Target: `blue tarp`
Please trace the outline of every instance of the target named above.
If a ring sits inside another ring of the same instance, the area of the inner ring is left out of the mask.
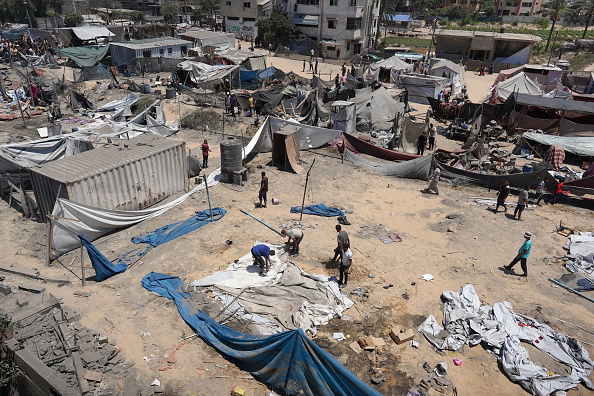
[[[383,14],[383,20],[386,21],[403,22],[407,22],[411,19],[411,15],[405,15],[401,14],[397,15],[389,14]]]
[[[290,396],[296,395],[325,396],[360,396],[364,395],[379,396],[382,395],[345,368],[331,356],[306,337],[305,333],[300,329],[287,331],[270,336],[262,336],[245,334],[219,324],[202,311],[195,312],[188,303],[192,300],[191,294],[183,291],[183,283],[181,279],[168,275],[151,272],[143,278],[142,284],[147,290],[156,292],[174,301],[183,319],[202,339],[228,360],[266,384]]]
[[[145,243],[154,247],[165,243],[199,228],[210,222],[210,210],[196,211],[196,214],[190,218],[182,222],[173,223],[160,228],[154,231],[136,236],[132,238],[132,242],[136,244]],[[224,209],[216,207],[212,209],[213,221],[219,220],[228,212]]]
[[[304,207],[303,212],[305,214],[315,215],[327,217],[340,216],[344,216],[344,212],[338,209],[329,207],[323,204],[318,204],[316,205],[312,205]],[[301,213],[301,206],[297,206],[291,208],[290,213]]]
[[[102,281],[118,273],[124,272],[128,267],[128,263],[138,259],[147,253],[151,248],[163,244],[197,229],[209,223],[210,221],[210,210],[204,210],[202,211],[197,211],[195,215],[184,221],[171,224],[165,226],[148,233],[141,234],[132,238],[132,242],[136,244],[149,244],[146,248],[135,249],[117,256],[115,260],[119,264],[114,264],[109,260],[90,242],[81,234],[77,235],[87,250],[93,266],[96,272],[96,281]],[[213,221],[220,220],[228,211],[218,207],[212,209]]]
[[[83,245],[87,250],[91,262],[96,273],[95,277],[96,281],[102,281],[118,273],[126,271],[128,267],[128,265],[122,262],[116,265],[112,263],[90,242],[81,234],[77,234]]]
[[[255,70],[249,70],[241,66],[240,70],[241,80],[242,82],[257,79],[264,79],[268,78],[272,76],[276,73],[276,67],[269,67],[265,69]]]

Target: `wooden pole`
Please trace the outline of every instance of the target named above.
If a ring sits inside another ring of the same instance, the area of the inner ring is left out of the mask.
[[[307,187],[310,174],[311,171],[315,162],[315,157],[308,171],[306,177],[306,181],[303,196],[302,204],[301,206],[300,221],[302,220],[304,203],[305,202]]]
[[[51,263],[51,253],[52,233],[52,219],[48,218],[47,234],[46,245],[47,250],[46,251],[46,267],[49,267]]]
[[[86,280],[84,262],[84,248],[81,240],[81,271],[82,285],[83,287],[86,286]]]
[[[213,219],[213,215],[212,210],[211,203],[208,186],[208,177],[206,173],[204,173],[204,177],[208,203],[210,212],[210,220],[212,223]]]

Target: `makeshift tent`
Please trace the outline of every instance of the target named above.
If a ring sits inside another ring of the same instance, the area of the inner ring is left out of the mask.
[[[385,72],[389,73],[389,78],[387,82],[392,83],[398,83],[398,77],[401,73],[408,72],[412,72],[414,68],[413,64],[405,62],[395,55],[391,57],[369,65],[369,72],[365,74],[367,80],[380,80],[380,78]]]
[[[305,395],[312,396],[322,395],[331,396],[357,396],[361,395],[380,396],[380,394],[347,370],[330,355],[309,339],[301,329],[287,331],[272,336],[250,335],[226,327],[218,323],[202,311],[195,312],[190,305],[192,299],[191,294],[183,291],[183,282],[179,278],[157,273],[150,273],[142,279],[142,284],[147,290],[156,292],[174,301],[181,316],[203,340],[220,353],[227,360],[253,375],[257,379],[289,396]]]
[[[552,164],[553,170],[558,171],[563,163],[565,159],[565,152],[561,147],[553,145],[548,150],[543,157],[543,160],[548,162]]]
[[[585,124],[577,123],[565,118],[561,118],[559,121],[559,135],[563,136],[580,137],[594,137],[594,124]]]
[[[109,112],[117,110],[126,106],[131,106],[139,100],[139,99],[134,93],[130,93],[124,98],[111,101],[103,105],[96,110],[99,112]]]
[[[490,104],[497,104],[504,103],[512,93],[519,94],[542,96],[543,93],[539,86],[528,77],[523,71],[506,80],[501,82],[494,86],[488,95]]]
[[[341,132],[351,133],[355,132],[356,126],[356,110],[355,103],[346,101],[335,101],[331,103],[330,110],[330,116],[332,120],[332,129],[343,131]]]
[[[195,47],[206,47],[204,46],[214,47],[218,50],[225,50],[235,46],[234,42],[235,40],[233,34],[212,31],[203,29],[197,30],[190,30],[178,34],[180,38],[191,41]]]
[[[213,58],[216,62],[220,62],[226,64],[231,64],[241,66],[249,70],[259,70],[266,69],[266,57],[263,53],[233,49],[229,49],[222,51],[217,51]]]
[[[367,132],[383,130],[391,130],[394,121],[398,113],[404,114],[405,110],[404,104],[393,99],[383,86],[376,90],[357,95],[348,101],[356,103],[356,119],[357,117],[356,127],[359,132]]]
[[[527,132],[522,135],[522,138],[548,146],[552,146],[554,145],[558,146],[567,152],[569,152],[577,156],[594,157],[594,137],[583,137],[557,136],[533,133],[534,132]]]
[[[428,130],[428,119],[423,120],[422,122],[418,122],[413,120],[409,117],[405,117],[402,126],[400,135],[397,146],[400,151],[407,153],[417,153],[417,146],[416,142],[421,135]]]
[[[347,133],[343,133],[345,147],[354,153],[360,153],[373,156],[374,157],[391,161],[408,161],[419,157],[418,155],[410,154],[391,150],[380,147],[356,138],[356,137]]]
[[[427,76],[416,74],[401,74],[399,77],[399,86],[405,87],[408,92],[408,101],[411,102],[423,104],[429,104],[426,98],[428,97],[437,98],[438,93],[444,89],[449,79],[443,77]]]
[[[357,166],[373,171],[382,175],[406,178],[428,180],[431,168],[432,160],[432,156],[425,156],[399,163],[379,163],[368,160],[354,153],[347,147],[344,152],[344,159]]]
[[[557,98],[550,98],[539,96],[522,93],[515,93],[508,98],[512,105],[519,104],[524,105],[528,105],[543,108],[551,109],[559,111],[571,112],[589,114],[594,114],[594,107],[591,102],[587,102],[575,100],[569,100]]]
[[[213,89],[215,85],[222,85],[224,78],[230,78],[229,75],[240,68],[236,65],[209,65],[204,63],[191,61],[184,61],[177,64],[177,69],[187,72],[182,77],[180,74],[180,79],[185,86],[189,80],[201,88],[208,89]]]
[[[454,96],[461,92],[465,85],[464,80],[464,68],[460,65],[456,64],[451,61],[447,60],[442,60],[431,67],[429,71],[430,75],[434,76],[447,78],[446,86],[451,86],[451,92]]]
[[[80,68],[87,67],[92,67],[96,65],[100,60],[104,58],[107,53],[109,46],[87,46],[85,47],[72,47],[62,48],[57,50],[60,54],[69,58],[75,62]]]

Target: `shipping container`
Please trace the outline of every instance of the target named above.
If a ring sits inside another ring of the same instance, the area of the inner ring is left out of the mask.
[[[186,184],[185,143],[152,135],[143,135],[133,139],[111,144],[99,145],[94,149],[77,155],[50,162],[30,170],[33,188],[42,220],[47,222],[47,215],[51,214],[56,200],[62,198],[93,207],[115,210],[140,210],[150,206],[184,189]]]

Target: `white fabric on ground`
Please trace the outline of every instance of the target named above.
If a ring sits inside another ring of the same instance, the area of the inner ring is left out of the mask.
[[[389,162],[380,163],[374,162],[352,152],[347,148],[345,148],[344,157],[345,159],[353,164],[386,176],[393,176],[405,178],[428,180],[432,162],[432,156],[426,156],[398,163],[387,163]]]
[[[558,390],[566,390],[572,388],[581,382],[590,390],[594,386],[588,377],[591,373],[594,365],[587,352],[576,340],[558,332],[532,318],[513,312],[508,302],[502,302],[492,305],[482,305],[472,285],[466,284],[458,293],[446,291],[441,295],[445,301],[443,322],[445,329],[440,326],[431,314],[418,329],[433,345],[440,349],[457,350],[466,344],[472,346],[482,343],[497,356],[506,375],[536,396],[547,396]],[[549,374],[547,370],[531,361],[528,352],[521,346],[521,342],[529,343],[557,361],[571,367],[571,373],[565,376]]]
[[[568,252],[570,260],[565,262],[565,267],[572,272],[583,272],[589,274],[594,273],[594,233],[590,232],[580,232],[580,235],[571,235],[564,247]]]

